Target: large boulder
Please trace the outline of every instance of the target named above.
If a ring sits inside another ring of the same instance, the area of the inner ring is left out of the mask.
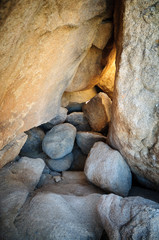
[[[27,139],[27,135],[24,133],[22,133],[13,140],[8,144],[1,150],[0,151],[0,168],[1,168],[6,164],[10,162],[16,158],[20,152],[21,149],[25,143]]]
[[[101,195],[102,191],[88,182],[83,172],[63,172],[62,179],[60,182],[61,177],[56,173],[48,174],[44,174],[50,177],[39,181],[40,177],[43,170],[45,165],[43,160],[24,157],[17,162],[6,166],[0,170],[0,239],[11,240],[15,239],[18,240],[37,239],[41,240],[45,239],[48,240],[55,239],[59,240],[90,239],[100,239],[103,228],[97,213],[96,206]]]
[[[99,194],[89,194],[91,195],[81,197],[75,196],[59,195],[54,193],[48,192],[39,192],[26,203],[23,209],[16,218],[15,225],[21,238],[25,240],[27,239],[50,240],[56,239],[57,240],[81,240],[93,239],[92,240],[100,239],[103,230],[97,213],[96,206],[100,196]]]
[[[16,228],[14,224],[14,221],[19,211],[22,207],[26,200],[28,196],[29,192],[33,191],[37,184],[39,180],[45,165],[44,161],[41,159],[34,159],[23,157],[18,162],[14,162],[12,165],[8,165],[1,169],[0,170],[0,227],[0,239],[12,240],[14,239],[18,240],[18,233]]]
[[[120,151],[122,155],[126,158],[129,165],[134,173],[156,184],[156,186],[159,190],[159,97],[159,63],[158,52],[159,34],[158,36],[159,3],[154,0],[146,1],[142,0],[138,1],[134,0],[130,1],[125,1],[117,1],[115,22],[116,26],[117,61],[117,66],[115,90],[113,100],[113,116],[109,134],[109,140],[112,146]],[[117,28],[120,21],[120,29]],[[120,16],[116,14],[120,12]]]
[[[60,100],[63,93],[73,78],[78,69],[79,65],[85,57],[90,49],[95,38],[98,27],[104,19],[112,17],[112,3],[108,0],[70,0],[66,1],[38,0],[33,1],[25,0],[18,0],[10,1],[3,1],[0,5],[1,18],[0,21],[0,45],[1,53],[0,76],[0,133],[0,150],[17,135],[36,126],[48,121],[55,116],[60,105]]]
[[[105,93],[101,92],[99,93],[89,101],[88,101],[83,105],[83,109],[84,115],[88,120],[89,123],[91,127],[94,131],[99,131],[103,130],[110,121],[111,119],[111,109],[112,103],[110,98]]]
[[[68,123],[63,123],[65,124],[60,124],[55,126],[48,132],[47,133],[44,138],[42,144],[43,151],[52,159],[59,159],[65,156],[71,152],[73,148],[76,134],[76,128],[72,125]]]
[[[113,240],[130,239],[139,240],[137,239],[152,240],[157,240],[159,235],[159,204],[149,200],[139,197],[133,197],[123,198],[113,194],[108,195],[103,195],[100,199],[98,203],[97,209],[102,222],[104,228],[108,235],[109,239]]]
[[[119,152],[110,148],[108,145],[102,142],[98,142],[96,143],[95,143],[88,156],[86,160],[84,171],[89,181],[90,181],[99,187],[109,192],[112,192],[119,195],[123,196],[127,196],[129,191],[131,187],[132,180],[132,176],[129,168],[127,164]]]

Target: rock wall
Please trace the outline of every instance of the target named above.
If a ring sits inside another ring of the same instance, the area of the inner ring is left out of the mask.
[[[158,56],[159,38],[159,27],[158,23],[159,15],[159,3],[155,0],[146,1],[142,0],[138,1],[137,0],[127,1],[117,1],[116,11],[116,26],[120,23],[120,27],[116,29],[117,61],[116,81],[113,102],[113,115],[112,124],[109,133],[109,140],[112,146],[118,149],[126,159],[132,170],[136,174],[145,178],[158,185],[159,185],[159,73],[159,60]],[[120,8],[120,15],[118,14]]]
[[[93,43],[100,36],[97,31],[103,19],[112,17],[112,1],[108,0],[70,0],[66,1],[58,0],[36,0],[32,1],[26,0],[9,0],[0,2],[0,11],[1,15],[0,22],[0,52],[1,56],[0,61],[0,149],[22,132],[46,122],[55,116],[60,105],[61,96],[75,75],[80,64],[87,55]]]

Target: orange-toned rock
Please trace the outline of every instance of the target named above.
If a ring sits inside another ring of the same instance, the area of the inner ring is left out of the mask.
[[[99,76],[102,70],[102,63],[101,65],[102,59],[102,50],[99,49],[93,46],[88,52],[88,53],[84,59],[79,66],[76,74],[71,83],[67,88],[66,91],[68,92],[79,91],[92,88],[93,87],[99,82]]]
[[[116,49],[115,44],[109,55],[107,59],[107,61],[106,65],[99,78],[99,81],[98,86],[106,93],[107,93],[110,98],[114,97],[113,96],[114,86],[115,75],[116,71],[115,59],[116,61]]]
[[[0,12],[2,16],[0,22],[0,92],[0,149],[22,132],[48,121],[54,117],[60,104],[60,99],[63,93],[71,81],[77,71],[79,65],[85,57],[91,46],[96,36],[96,31],[99,25],[105,17],[111,17],[110,5],[104,0],[91,1],[93,0],[82,0],[54,1],[36,0],[32,1],[26,0],[10,0],[0,5]]]
[[[111,108],[112,104],[111,100],[105,93],[101,92],[98,94],[89,101],[84,104],[83,107],[84,116],[87,118],[89,123],[91,127],[94,131],[100,131],[105,128],[108,123],[110,122],[111,118]]]
[[[89,89],[93,87],[97,84],[98,84],[100,80],[99,76],[101,73],[103,68],[102,63],[102,51],[106,45],[108,41],[112,35],[112,31],[113,27],[112,23],[106,23],[102,22],[99,26],[97,30],[93,45],[89,51],[88,52],[86,56],[80,64],[76,73],[72,81],[69,85],[66,90],[68,92],[79,91]]]
[[[94,97],[97,93],[96,88],[91,88],[93,89],[83,90],[85,91],[71,92],[64,92],[63,97],[62,95],[61,103],[62,107],[68,107],[72,104],[76,104],[76,103],[80,104],[85,102],[89,100]]]

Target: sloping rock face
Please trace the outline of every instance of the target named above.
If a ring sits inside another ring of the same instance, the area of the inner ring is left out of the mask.
[[[103,19],[111,17],[112,12],[110,6],[112,1],[98,0],[71,0],[67,1],[57,0],[51,1],[37,0],[33,1],[25,0],[10,0],[0,5],[0,10],[2,17],[0,21],[0,49],[1,53],[0,72],[0,142],[0,149],[20,133],[40,124],[48,121],[56,116],[57,108],[59,107],[62,94],[69,84],[77,71],[79,65],[86,55],[91,47],[93,42],[96,37],[96,32]]]
[[[158,51],[159,37],[158,32],[159,4],[154,0],[146,1],[142,0],[138,1],[133,0],[131,1],[120,1],[119,6],[117,6],[115,10],[119,12],[119,7],[122,6],[120,12],[124,14],[116,19],[116,24],[123,18],[120,22],[119,35],[116,31],[117,37],[117,65],[116,82],[113,105],[113,116],[112,123],[109,134],[109,140],[112,146],[118,149],[124,157],[125,157],[133,172],[153,182],[159,186],[159,114],[159,64]]]
[[[103,195],[100,199],[98,205],[98,212],[101,218],[102,223],[108,235],[110,240],[118,240],[131,239],[138,240],[136,239],[154,240],[158,240],[159,230],[159,204],[150,200],[139,197],[134,197],[122,198],[118,196],[113,194]]]
[[[22,147],[25,143],[27,139],[28,136],[24,133],[22,133],[13,140],[8,144],[1,150],[0,151],[0,168],[1,168],[6,164],[15,159],[20,152],[20,151]]]

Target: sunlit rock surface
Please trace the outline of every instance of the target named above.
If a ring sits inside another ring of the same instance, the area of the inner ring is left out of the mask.
[[[114,45],[108,56],[106,60],[106,65],[101,74],[99,78],[99,82],[98,85],[105,93],[107,93],[110,98],[113,98],[114,85],[116,69],[115,60],[116,62],[116,49],[115,45]]]
[[[0,50],[1,54],[0,63],[0,149],[20,133],[40,124],[48,121],[54,117],[60,104],[60,100],[63,93],[71,81],[77,71],[79,65],[85,57],[90,49],[95,38],[98,26],[105,18],[110,17],[112,13],[111,2],[103,0],[75,0],[63,1],[59,0],[55,1],[47,0],[49,1],[39,0],[32,1],[26,0],[12,0],[0,4],[0,12],[2,16],[0,20]]]

